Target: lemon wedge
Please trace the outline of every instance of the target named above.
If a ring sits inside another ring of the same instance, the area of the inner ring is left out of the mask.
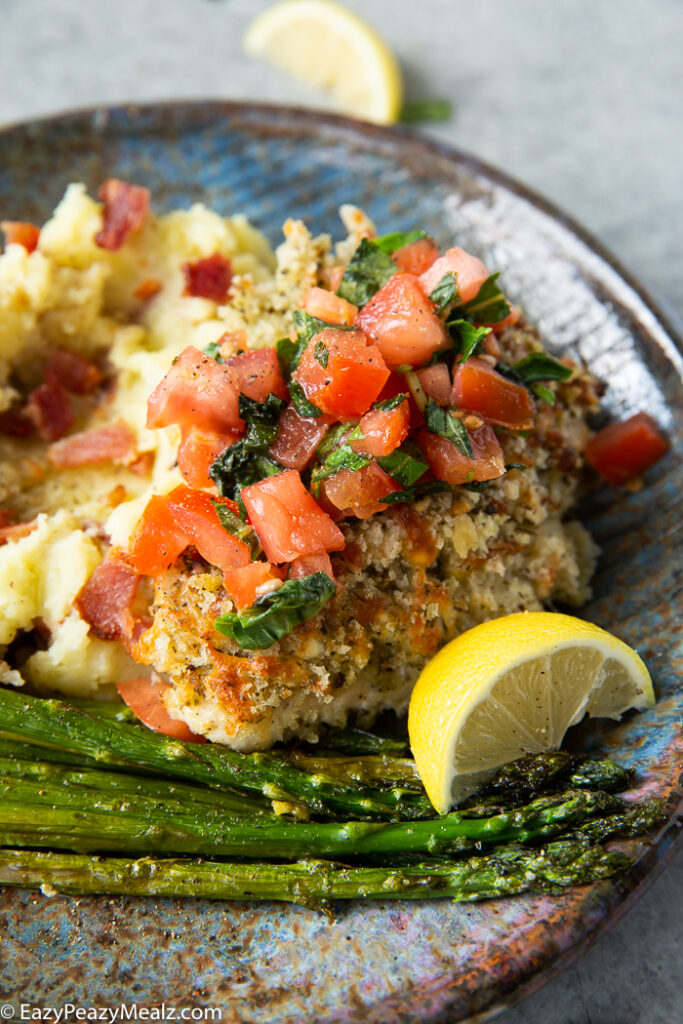
[[[284,0],[267,9],[250,24],[242,41],[247,54],[265,59],[309,84],[330,90],[343,112],[377,123],[391,123],[397,120],[401,109],[403,91],[401,72],[395,56],[386,44],[369,25],[342,5],[331,0]]]
[[[545,612],[512,614],[478,625],[446,645],[427,665],[418,679],[411,697],[408,722],[411,747],[419,773],[431,802],[440,814],[467,797],[500,766],[520,756],[558,748],[567,729],[585,716],[618,718],[629,708],[643,709],[654,704],[653,686],[645,664],[633,649],[601,628],[571,616]]]

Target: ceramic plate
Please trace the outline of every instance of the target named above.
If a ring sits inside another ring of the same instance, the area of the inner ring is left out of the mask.
[[[84,181],[91,191],[111,175],[149,186],[157,210],[203,201],[225,214],[243,212],[277,244],[285,217],[304,217],[314,231],[340,232],[337,205],[350,201],[365,208],[384,232],[418,226],[432,233],[442,247],[457,242],[501,271],[504,290],[538,325],[552,352],[583,358],[609,385],[605,406],[618,417],[643,409],[651,411],[681,450],[683,423],[681,395],[682,362],[666,320],[643,291],[586,234],[560,213],[498,172],[461,153],[403,133],[303,111],[221,103],[175,104],[91,111],[14,127],[0,133],[0,210],[7,219],[43,221],[71,181]],[[336,921],[290,905],[106,898],[66,899],[9,890],[0,895],[2,958],[0,985],[11,999],[40,1004],[112,1005],[121,1001],[222,1007],[224,1021],[282,1024],[452,1022],[501,1007],[540,984],[615,920],[663,865],[673,849],[673,829],[665,829],[628,874],[552,898],[530,896],[463,906],[444,901],[340,904]],[[587,522],[603,551],[592,603],[581,612],[639,649],[652,672],[659,701],[650,712],[583,730],[581,743],[637,769],[642,791],[663,797],[670,823],[677,812],[683,759],[683,697],[675,668],[680,661],[681,575],[675,552],[681,524],[681,465],[674,452],[649,475],[647,488],[637,495],[605,488],[586,511]]]

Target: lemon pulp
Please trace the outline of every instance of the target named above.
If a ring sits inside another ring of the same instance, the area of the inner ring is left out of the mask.
[[[617,638],[594,625],[571,616],[545,612],[512,614],[474,627],[444,647],[425,667],[413,691],[409,711],[409,730],[411,746],[420,777],[435,808],[442,813],[471,794],[499,766],[518,757],[559,747],[567,729],[585,716],[619,718],[626,709],[651,707],[654,697],[649,673],[637,653]]]
[[[343,6],[330,0],[282,0],[259,15],[248,27],[243,43],[246,53],[265,59],[303,81],[330,91],[343,112],[378,123],[396,122],[400,112],[403,92],[401,72],[395,56],[378,34],[360,18]]]

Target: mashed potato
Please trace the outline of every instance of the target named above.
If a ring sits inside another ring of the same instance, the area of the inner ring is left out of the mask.
[[[111,546],[124,547],[151,494],[166,493],[182,481],[177,465],[178,427],[149,431],[145,425],[147,398],[185,346],[204,347],[221,339],[259,349],[291,331],[291,314],[312,286],[324,284],[332,264],[344,260],[373,225],[353,206],[341,211],[350,236],[333,251],[328,237],[313,237],[301,222],[286,221],[283,244],[274,252],[242,216],[224,218],[200,205],[147,220],[116,252],[94,243],[102,224],[102,206],[73,184],[40,235],[35,252],[11,243],[0,257],[0,502],[5,520],[0,566],[0,679],[17,686],[25,679],[41,691],[107,696],[116,682],[156,670],[173,683],[166,699],[169,712],[210,738],[243,749],[263,748],[292,735],[315,737],[325,724],[342,724],[351,711],[368,723],[383,707],[404,711],[414,681],[425,661],[450,637],[484,619],[560,599],[578,604],[586,598],[596,550],[584,530],[565,518],[574,500],[587,432],[584,413],[597,405],[591,378],[581,373],[557,387],[558,405],[539,415],[530,438],[509,433],[502,442],[506,463],[521,465],[483,490],[442,494],[344,525],[346,549],[333,559],[340,592],[324,611],[264,652],[245,652],[212,628],[216,616],[232,609],[219,570],[183,558],[155,582],[150,627],[129,647],[96,637],[77,609],[78,593]],[[40,381],[55,348],[85,356],[101,368],[105,379],[92,395],[72,397],[75,431],[124,422],[133,430],[135,452],[130,458],[72,469],[53,466],[46,442],[16,429],[11,416]],[[182,265],[219,253],[230,261],[234,277],[228,304],[186,295]],[[512,361],[541,348],[537,334],[528,328],[509,327],[499,341]]]

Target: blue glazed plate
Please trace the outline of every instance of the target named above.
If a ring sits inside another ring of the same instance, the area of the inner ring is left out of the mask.
[[[649,713],[584,728],[578,742],[638,769],[642,791],[664,798],[669,827],[678,813],[683,760],[683,695],[680,685],[681,564],[675,548],[681,521],[682,362],[669,324],[645,293],[595,242],[563,215],[498,172],[461,153],[402,133],[297,110],[221,103],[174,104],[84,112],[11,128],[0,133],[0,209],[3,218],[41,222],[48,216],[70,181],[83,180],[92,191],[110,175],[148,185],[159,210],[201,200],[223,213],[245,212],[276,243],[285,216],[304,216],[313,230],[339,233],[337,205],[349,201],[364,207],[384,231],[421,226],[443,246],[457,242],[500,270],[505,291],[536,322],[552,351],[581,357],[609,384],[605,406],[618,417],[647,408],[669,433],[676,449],[649,475],[646,489],[637,495],[605,488],[586,510],[586,520],[603,549],[593,602],[581,612],[638,648],[652,671],[659,702]],[[531,896],[466,906],[440,901],[340,905],[336,921],[289,905],[107,898],[68,899],[10,890],[0,893],[0,926],[3,939],[0,986],[9,1001],[56,1005],[156,1004],[221,1007],[224,1021],[282,1024],[452,1022],[494,1012],[547,979],[619,916],[672,854],[674,830],[667,826],[627,875],[551,898]]]

